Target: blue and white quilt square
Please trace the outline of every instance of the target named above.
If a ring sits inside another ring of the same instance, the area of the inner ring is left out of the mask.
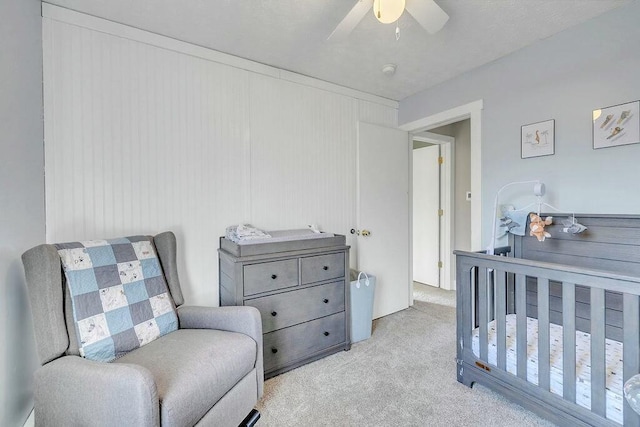
[[[86,250],[91,260],[94,267],[112,265],[116,263],[115,255],[110,245],[106,245],[102,246],[92,247],[87,247]]]
[[[124,238],[63,243],[55,245],[59,253],[72,299],[73,312],[81,355],[92,360],[110,361],[177,329],[178,325],[176,311],[151,238],[147,236],[135,236]]]

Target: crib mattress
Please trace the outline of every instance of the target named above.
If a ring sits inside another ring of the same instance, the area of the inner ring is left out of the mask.
[[[622,379],[623,357],[623,344],[617,341],[606,339],[606,418],[623,425],[623,383]],[[591,409],[590,334],[576,330],[576,403],[586,409]],[[550,391],[562,397],[563,383],[562,369],[563,364],[562,337],[562,326],[550,323]],[[527,381],[536,385],[538,384],[538,320],[533,318],[527,318]],[[516,314],[506,315],[506,371],[512,374],[517,375],[516,324]],[[488,334],[488,362],[497,367],[497,342],[496,325],[495,320],[489,323]],[[475,328],[472,335],[472,351],[479,358],[479,329]]]

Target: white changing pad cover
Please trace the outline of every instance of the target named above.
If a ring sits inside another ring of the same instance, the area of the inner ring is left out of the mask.
[[[623,360],[623,344],[617,341],[606,339],[606,418],[623,425],[623,383],[622,378]],[[590,334],[576,330],[576,403],[586,409],[591,409]],[[563,389],[563,353],[562,326],[550,323],[550,391],[562,397]],[[534,384],[538,385],[538,319],[527,317],[527,381]],[[507,349],[506,362],[507,372],[517,375],[516,324],[516,314],[508,314],[506,318],[506,345]],[[488,323],[488,362],[497,367],[497,343],[496,324],[495,320]],[[475,328],[472,334],[472,351],[479,358],[479,329]]]
[[[269,237],[248,239],[246,240],[241,240],[237,242],[240,245],[271,243],[295,240],[314,239],[321,238],[334,237],[334,233],[329,233],[323,232],[317,233],[310,229],[293,229],[291,230],[284,230],[268,231]]]

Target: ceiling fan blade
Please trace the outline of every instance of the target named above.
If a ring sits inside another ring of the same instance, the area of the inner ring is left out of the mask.
[[[359,23],[372,6],[372,0],[359,0],[351,10],[328,37],[327,40],[336,41],[344,40]]]
[[[406,9],[421,26],[425,28],[425,30],[431,34],[438,32],[445,25],[449,18],[446,12],[437,5],[434,0],[406,0]]]

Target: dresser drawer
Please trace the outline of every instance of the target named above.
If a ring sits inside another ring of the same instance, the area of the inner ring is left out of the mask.
[[[284,366],[291,362],[308,357],[312,357],[315,353],[341,343],[345,341],[345,312],[336,314],[287,328],[271,332],[264,335],[264,370],[266,371]]]
[[[291,287],[298,285],[298,259],[288,259],[286,260],[276,261],[247,265],[243,266],[244,282],[244,295],[247,296],[269,291]]]
[[[300,258],[301,278],[301,283],[306,284],[342,277],[345,275],[345,258],[344,253],[334,253],[336,254],[331,254]]]
[[[280,294],[245,301],[245,305],[255,306],[261,312],[263,329],[263,333],[269,332],[339,312],[344,311],[344,302],[345,288],[344,281],[341,281],[304,289],[295,290]]]

